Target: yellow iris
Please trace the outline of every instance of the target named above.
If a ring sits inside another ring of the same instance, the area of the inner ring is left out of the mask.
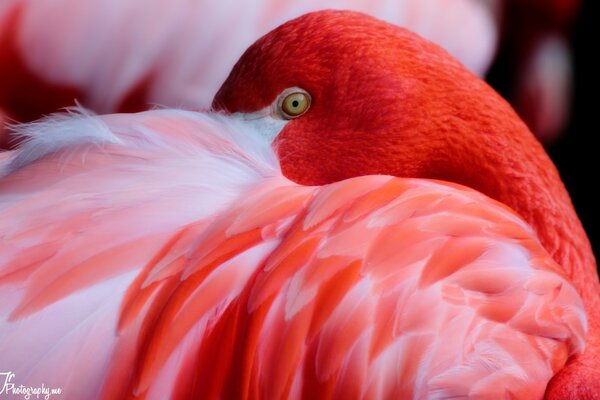
[[[311,99],[307,92],[298,91],[286,95],[281,102],[280,106],[281,112],[284,117],[288,119],[292,119],[297,117],[303,114],[310,108]]]

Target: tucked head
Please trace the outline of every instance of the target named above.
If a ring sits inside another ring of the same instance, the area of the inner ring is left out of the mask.
[[[441,48],[405,30],[358,13],[337,11],[325,11],[306,15],[289,22],[266,35],[249,48],[236,65],[214,100],[213,107],[218,110],[251,114],[271,127],[267,136],[277,134],[273,143],[280,159],[283,174],[301,184],[323,184],[365,174],[386,174],[404,177],[436,178],[469,186],[510,206],[532,225],[542,243],[582,294],[591,323],[590,338],[600,338],[600,289],[593,252],[557,171],[543,149],[509,105],[486,84],[468,71]],[[559,394],[550,398],[565,398],[564,393],[576,393],[588,385],[595,370],[598,346],[593,346],[552,381],[549,391]]]
[[[477,188],[495,197],[495,188],[487,187],[488,179],[481,179],[495,162],[487,157],[499,151],[511,141],[514,131],[520,131],[537,150],[541,150],[523,124],[504,100],[441,48],[406,30],[358,13],[343,11],[323,11],[305,15],[281,26],[259,40],[245,52],[216,96],[212,107],[231,112],[253,113],[260,110],[264,114],[273,111],[275,118],[290,119],[274,142],[285,174],[291,179],[303,184],[322,184],[358,175],[375,174],[446,179]],[[284,100],[300,106],[299,117],[281,115],[281,107]],[[288,95],[297,93],[296,102],[290,100]],[[301,102],[310,102],[304,110]],[[473,167],[481,170],[472,174]]]
[[[245,52],[215,97],[213,107],[226,112],[250,114],[271,126],[269,135],[278,133],[273,142],[285,176],[299,183],[315,185],[328,183],[359,175],[376,174],[438,179],[458,183],[475,189],[510,206],[532,225],[546,248],[576,282],[597,279],[594,259],[587,239],[556,169],[541,146],[508,104],[492,89],[439,47],[406,30],[359,13],[343,11],[322,11],[302,16],[283,25],[261,38]],[[577,273],[583,264],[587,273]]]
[[[274,143],[284,175],[301,184],[324,184],[360,175],[378,174],[447,180],[473,188],[514,208],[535,227],[543,225],[544,213],[561,214],[570,203],[556,170],[540,145],[508,104],[497,93],[438,46],[406,30],[360,13],[344,11],[322,11],[304,15],[283,25],[261,38],[244,53],[215,97],[212,107],[229,112],[250,114],[252,119],[261,119],[277,126]],[[534,196],[545,201],[532,201]]]

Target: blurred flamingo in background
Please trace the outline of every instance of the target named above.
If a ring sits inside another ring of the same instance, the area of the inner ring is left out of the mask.
[[[564,130],[569,121],[572,99],[573,75],[573,57],[569,36],[581,5],[580,0],[506,0],[501,10],[501,34],[500,55],[508,65],[511,84],[506,90],[506,94],[524,120],[541,141],[546,144],[553,143]]]
[[[123,2],[119,0],[94,0],[82,2],[78,0],[10,0],[0,3],[0,104],[17,122],[31,121],[66,106],[72,106],[75,98],[84,106],[99,113],[142,111],[155,105],[195,109],[208,107],[216,91],[243,51],[261,35],[289,19],[319,8],[346,8],[365,12],[401,26],[405,26],[440,44],[477,74],[484,75],[495,52],[497,37],[496,20],[488,6],[478,0],[406,0],[302,1],[174,0],[136,0]]]
[[[500,96],[441,49],[407,31],[360,14],[332,11],[309,14],[286,24],[259,40],[244,54],[214,99],[213,108],[235,114],[229,116],[169,110],[95,117],[86,114],[58,115],[17,129],[27,139],[18,150],[0,153],[0,233],[0,279],[2,294],[0,336],[1,361],[28,383],[61,386],[69,397],[193,398],[198,397],[265,398],[366,397],[370,398],[449,397],[574,399],[595,397],[599,392],[600,285],[591,248],[554,166],[529,130]]]
[[[28,121],[69,105],[76,99],[97,112],[138,111],[156,105],[195,108],[205,107],[239,55],[254,39],[286,20],[320,7],[353,9],[368,13],[413,30],[443,46],[480,76],[485,74],[495,53],[498,36],[502,37],[502,54],[507,54],[512,67],[513,84],[506,93],[530,127],[544,143],[551,143],[564,128],[569,116],[572,81],[572,62],[568,34],[580,4],[578,0],[539,1],[461,0],[344,1],[318,2],[229,1],[220,2],[179,0],[166,2],[162,0],[120,2],[115,0],[79,2],[75,0],[46,1],[8,0],[0,4],[0,105],[8,109],[15,120]]]

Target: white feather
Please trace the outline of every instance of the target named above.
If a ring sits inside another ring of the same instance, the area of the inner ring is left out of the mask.
[[[78,145],[86,144],[97,145],[108,143],[119,143],[120,141],[101,120],[92,113],[79,106],[67,108],[65,113],[56,113],[31,123],[12,125],[8,127],[17,138],[21,138],[23,141],[4,174],[13,172],[47,155]]]
[[[249,167],[263,176],[275,176],[279,170],[278,160],[271,147],[271,138],[278,133],[286,124],[269,124],[263,117],[260,121],[250,118],[205,112],[193,112],[178,110],[156,110],[138,114],[132,118],[127,115],[118,115],[98,116],[78,106],[66,109],[66,113],[57,113],[31,123],[12,125],[11,130],[23,140],[10,161],[4,167],[1,175],[8,175],[50,154],[61,153],[68,155],[78,146],[117,144],[132,149],[173,152],[188,156],[193,155],[213,158],[225,171],[232,165],[245,164],[239,168],[245,169]],[[183,138],[157,131],[144,122],[144,115],[166,116],[200,124],[197,136]],[[205,145],[211,141],[210,151]]]

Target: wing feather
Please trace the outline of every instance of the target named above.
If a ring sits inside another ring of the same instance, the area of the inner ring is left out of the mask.
[[[60,149],[22,161],[0,179],[0,288],[2,292],[0,335],[1,368],[10,368],[23,383],[61,386],[68,398],[179,398],[202,397],[270,398],[382,397],[403,398],[440,398],[469,396],[541,398],[549,380],[566,362],[568,357],[583,351],[586,322],[581,300],[525,223],[512,210],[469,189],[439,182],[376,176],[360,177],[321,187],[300,187],[282,177],[267,143],[253,142],[254,133],[219,116],[165,110],[133,115],[102,117],[101,124],[85,124],[87,130],[99,125],[119,140],[98,141],[93,131],[62,144]],[[68,120],[52,120],[45,125],[44,140],[59,133]],[[0,160],[3,169],[21,156],[18,152]],[[40,145],[34,136],[23,144],[23,151]],[[87,115],[74,118],[101,118]]]

